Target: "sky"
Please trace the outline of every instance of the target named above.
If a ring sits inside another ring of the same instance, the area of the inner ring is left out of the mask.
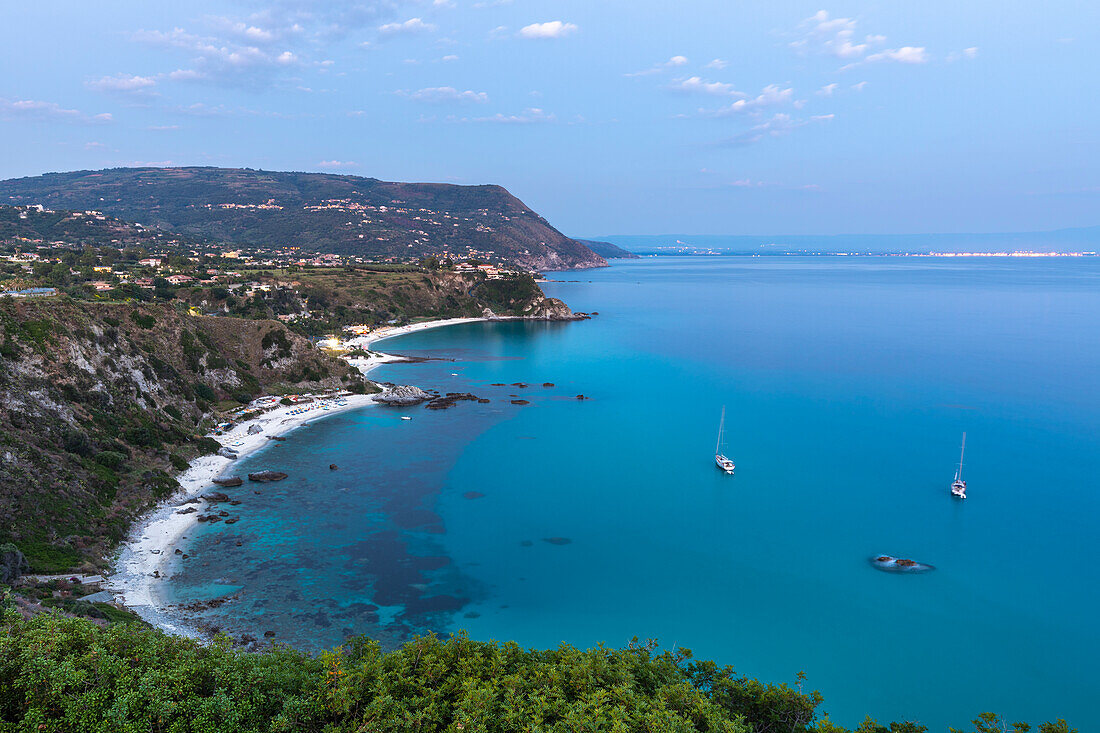
[[[797,234],[1027,231],[1100,225],[1099,4],[1076,0],[866,1],[622,0],[194,0],[187,2],[45,0],[7,5],[0,34],[0,177],[137,165],[200,165],[349,173],[391,180],[502,184],[567,234]]]

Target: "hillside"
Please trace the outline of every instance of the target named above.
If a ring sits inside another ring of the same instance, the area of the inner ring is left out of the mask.
[[[186,459],[218,447],[201,436],[217,407],[235,407],[259,395],[330,388],[371,389],[347,363],[327,356],[277,322],[188,316],[165,304],[101,304],[60,298],[18,300],[0,297],[0,545],[13,541],[38,571],[66,570],[84,562],[102,568],[106,551],[122,538],[131,519],[150,504],[169,495],[177,486],[172,474],[186,466]]]
[[[117,247],[161,248],[189,245],[195,243],[192,238],[180,236],[101,214],[95,215],[80,211],[65,211],[39,210],[35,208],[0,205],[0,244],[17,244],[30,245],[64,243],[75,247],[107,245]]]
[[[397,183],[347,175],[195,167],[191,168],[130,168],[62,173],[0,181],[0,203],[20,205],[40,204],[52,209],[94,210],[150,226],[212,240],[258,246],[296,246],[311,251],[404,259],[426,255],[479,256],[514,263],[533,270],[555,270],[605,266],[606,261],[583,244],[565,236],[502,187],[493,185],[464,186],[428,183]]]
[[[610,242],[580,239],[580,242],[599,255],[607,259],[638,259],[640,256],[621,247]]]

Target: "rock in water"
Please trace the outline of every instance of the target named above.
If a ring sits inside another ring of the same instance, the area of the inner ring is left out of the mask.
[[[214,484],[225,487],[237,487],[243,485],[243,480],[239,477],[228,477],[226,478],[217,478],[212,480]]]
[[[338,470],[338,468],[337,464],[330,464],[329,466],[329,470],[334,471]]]
[[[249,426],[247,430],[247,435],[253,435],[261,433],[263,430],[262,426],[258,424],[254,424]]]
[[[202,495],[202,498],[209,502],[224,502],[229,501],[229,496],[221,492],[209,492]]]
[[[935,569],[934,566],[918,562],[911,559],[899,558],[887,555],[879,555],[870,558],[870,562],[875,568],[886,572],[901,573],[921,573],[930,571]]]
[[[415,386],[409,385],[395,385],[381,395],[374,397],[375,402],[391,405],[406,406],[419,404],[430,399],[431,395]]]
[[[254,473],[249,473],[247,478],[251,481],[260,482],[270,482],[283,480],[289,476],[285,472],[273,471],[268,470]]]
[[[30,571],[29,563],[21,551],[14,545],[10,543],[0,544],[0,584],[11,585],[22,575]]]

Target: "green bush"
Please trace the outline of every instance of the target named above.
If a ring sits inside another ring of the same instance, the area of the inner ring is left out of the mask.
[[[155,317],[150,314],[146,314],[134,309],[131,313],[131,318],[136,324],[145,329],[151,329],[156,323]]]
[[[99,452],[94,459],[96,463],[113,470],[119,467],[127,457],[124,453],[109,450]]]
[[[657,653],[654,644],[582,651],[566,645],[550,650],[524,649],[514,643],[482,643],[460,636],[444,641],[430,636],[417,639],[392,652],[384,653],[377,642],[359,636],[342,647],[314,658],[282,646],[255,654],[233,649],[224,637],[207,646],[136,624],[113,624],[104,629],[88,621],[44,614],[27,620],[11,609],[0,619],[0,731],[167,731],[185,733],[204,731],[341,733],[355,731],[509,733],[513,731],[640,733],[848,733],[826,719],[813,723],[820,696],[735,676],[730,668],[694,662],[687,651]],[[868,718],[858,733],[922,733],[923,725],[898,722],[884,728]],[[974,721],[976,733],[1002,730],[999,717],[986,713]],[[1063,721],[1040,725],[1039,733],[1073,733]],[[106,610],[71,601],[67,605],[90,614]]]
[[[180,471],[186,470],[189,466],[188,461],[175,453],[169,455],[169,461],[173,467]]]

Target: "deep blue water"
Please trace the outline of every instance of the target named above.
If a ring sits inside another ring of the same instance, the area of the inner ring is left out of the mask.
[[[329,418],[290,434],[288,442],[243,460],[238,472],[269,466],[290,472],[287,482],[238,488],[240,522],[192,532],[188,559],[170,583],[181,602],[235,592],[233,601],[205,615],[234,632],[276,630],[276,638],[310,648],[333,646],[350,633],[369,633],[389,644],[430,629],[535,646],[625,644],[635,635],[686,648],[766,680],[791,682],[802,669],[836,721],[853,726],[868,713],[880,719],[918,718],[938,732],[992,709],[1017,719],[1067,718],[1082,731],[1100,729],[1095,697],[1100,641],[1100,536],[1094,527],[1100,510],[1100,259],[752,258],[653,258],[560,277],[544,289],[597,318],[570,324],[471,324],[418,333],[385,342],[384,350],[446,359],[385,366],[371,377],[487,396],[490,404],[461,403],[449,410],[370,408]],[[872,569],[867,558],[879,552],[914,558],[938,568],[925,575],[895,576]],[[737,477],[720,475],[711,458],[722,405]],[[947,494],[964,429],[970,499],[958,503]]]

